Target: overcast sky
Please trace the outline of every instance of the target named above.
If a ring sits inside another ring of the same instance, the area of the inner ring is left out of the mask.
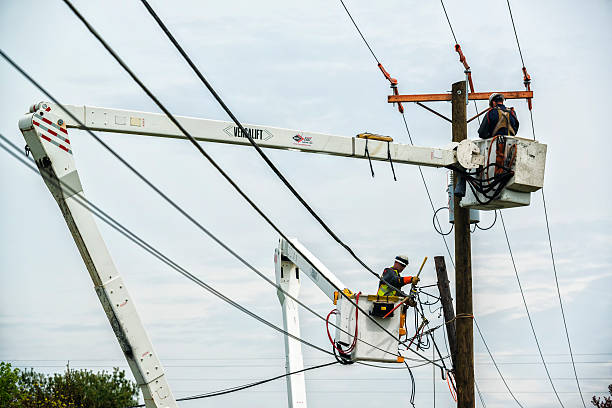
[[[548,144],[545,189],[559,280],[584,399],[605,393],[612,380],[612,267],[608,136],[608,99],[612,86],[609,73],[612,11],[611,1],[514,1],[512,6],[526,65],[533,79],[535,132],[539,141]],[[352,136],[364,130],[389,135],[399,142],[409,142],[399,113],[385,101],[390,88],[338,2],[153,1],[153,6],[242,122]],[[92,283],[56,204],[41,179],[6,154],[0,152],[0,359],[47,372],[61,371],[67,360],[74,366],[96,370],[127,365],[93,289]],[[219,389],[284,373],[283,337],[213,297],[100,223],[109,250],[131,293],[177,397]],[[410,273],[425,255],[431,258],[423,273],[423,284],[435,283],[433,256],[446,254],[442,240],[432,227],[432,212],[416,166],[396,166],[398,181],[394,183],[388,163],[374,163],[375,179],[370,177],[367,161],[283,151],[265,152],[326,221],[372,267],[381,271],[400,252],[412,258]],[[281,312],[274,288],[243,267],[156,196],[85,133],[73,131],[69,134],[86,196],[200,278],[272,322],[282,326]],[[4,1],[0,5],[0,47],[64,103],[150,111],[159,111],[60,1]],[[100,134],[109,144],[225,242],[272,278],[273,253],[278,237],[187,142],[129,135]],[[527,318],[499,220],[491,230],[473,233],[474,311],[486,340],[510,386],[524,407],[559,407],[546,377]],[[379,2],[348,0],[348,6],[386,69],[399,80],[402,93],[441,93],[464,77],[448,25],[439,2]],[[175,114],[223,120],[227,118],[137,1],[75,2],[76,6]],[[580,406],[563,327],[548,246],[541,193],[535,193],[530,207],[503,210],[510,241],[533,321],[554,382],[566,407]],[[288,235],[297,237],[351,289],[374,293],[377,283],[318,226],[251,148],[202,144]],[[457,37],[472,68],[476,91],[523,90],[521,65],[505,1],[448,1],[446,5]],[[314,407],[353,405],[364,401],[370,406],[408,405],[411,385],[406,371],[353,366],[325,368],[306,374],[309,404]],[[4,62],[0,62],[0,133],[22,147],[25,143],[16,123],[31,104],[47,99]],[[286,383],[282,380],[241,392],[181,406],[286,406]],[[441,147],[451,141],[450,124],[413,105],[406,105],[407,119],[416,145]],[[476,378],[488,407],[514,407],[479,337],[475,335]],[[415,369],[417,405],[454,406],[445,381],[428,367]],[[309,341],[329,349],[324,323],[302,310],[302,336]],[[436,208],[446,205],[445,169],[423,169]],[[301,298],[323,315],[334,306],[310,281],[304,281]],[[512,101],[521,121],[520,136],[532,137],[526,102]],[[330,357],[304,346],[306,366],[330,361]],[[480,213],[484,226],[493,222],[493,213]],[[450,116],[449,103],[437,103],[436,108]],[[469,125],[470,137],[476,137],[476,120]]]

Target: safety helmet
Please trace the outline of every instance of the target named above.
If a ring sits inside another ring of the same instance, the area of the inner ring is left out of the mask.
[[[408,256],[404,255],[399,255],[395,257],[395,261],[403,265],[403,266],[407,266],[409,263]]]
[[[499,93],[492,93],[489,98],[489,106],[492,107],[492,103],[493,101],[498,102],[503,102],[505,99],[503,94]]]

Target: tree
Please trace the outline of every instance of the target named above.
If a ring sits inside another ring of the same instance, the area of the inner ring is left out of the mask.
[[[595,407],[600,408],[612,408],[612,398],[605,396],[603,397],[603,401],[601,398],[593,396],[591,402]],[[608,390],[611,396],[612,396],[612,384],[608,385]]]
[[[17,384],[19,379],[19,371],[16,369],[12,369],[10,364],[2,362],[0,362],[0,407],[12,407],[12,402],[18,400],[20,393],[19,388]]]
[[[73,370],[68,368],[64,373],[60,374],[47,375],[36,372],[32,369],[20,370],[11,368],[10,364],[0,363],[0,406],[10,408],[102,408],[129,407],[138,403],[138,390],[137,385],[125,377],[125,373],[117,368],[114,368],[112,373],[104,371],[96,373],[90,370]]]

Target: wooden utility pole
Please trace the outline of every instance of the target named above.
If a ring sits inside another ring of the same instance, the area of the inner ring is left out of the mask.
[[[444,256],[434,256],[437,277],[437,285],[439,290],[441,303],[442,304],[444,319],[446,323],[446,330],[448,334],[448,340],[450,348],[453,371],[456,366],[457,354],[457,341],[455,319],[455,315],[447,271]]]
[[[455,262],[456,284],[456,310],[457,314],[455,319],[457,356],[454,362],[459,408],[475,408],[474,389],[473,329],[472,284],[471,259],[471,236],[469,226],[469,210],[460,207],[460,198],[454,196]],[[493,92],[473,92],[466,95],[467,89],[466,80],[452,84],[452,94],[388,95],[388,103],[415,102],[420,106],[452,123],[452,142],[459,142],[467,138],[467,116],[466,101],[471,100],[487,100]],[[420,102],[448,101],[452,101],[452,121]],[[513,91],[501,92],[506,99],[526,99],[530,102],[534,92],[529,91]],[[458,173],[454,171],[454,183],[458,178]],[[451,350],[453,345],[451,341]]]
[[[458,408],[475,408],[474,381],[473,334],[472,279],[471,260],[471,238],[469,218],[469,209],[460,207],[460,197],[453,197],[454,203],[455,259],[456,289],[456,305],[457,313],[456,324],[457,346],[457,358],[455,372]],[[462,81],[452,84],[452,142],[459,142],[467,138],[467,129],[466,82]],[[456,184],[459,174],[455,171],[453,177]]]

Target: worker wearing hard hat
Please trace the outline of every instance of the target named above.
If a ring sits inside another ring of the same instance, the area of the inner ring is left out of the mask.
[[[377,294],[380,296],[407,296],[401,291],[401,287],[411,283],[416,284],[419,280],[419,276],[408,276],[402,277],[400,275],[409,262],[407,256],[403,255],[395,256],[394,266],[384,269],[383,274],[379,283],[379,286]]]
[[[499,135],[503,135],[514,136],[518,132],[519,122],[516,114],[513,108],[507,108],[504,104],[505,97],[500,93],[494,93],[490,95],[489,100],[490,111],[487,113],[482,121],[478,131],[479,137],[483,139],[487,139]]]

